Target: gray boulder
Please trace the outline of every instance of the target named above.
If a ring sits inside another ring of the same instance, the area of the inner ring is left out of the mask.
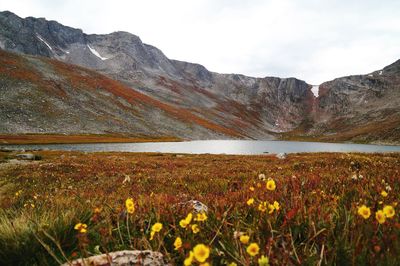
[[[156,252],[148,250],[141,251],[139,250],[126,250],[122,251],[118,251],[100,255],[90,257],[82,259],[78,259],[68,263],[63,264],[62,266],[79,266],[83,265],[98,266],[128,266],[132,265],[149,266],[158,266],[171,265],[166,262],[164,256],[160,252]]]

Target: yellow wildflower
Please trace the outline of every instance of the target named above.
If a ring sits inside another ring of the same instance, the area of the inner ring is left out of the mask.
[[[358,208],[358,214],[364,218],[364,219],[368,219],[369,218],[371,213],[370,208],[369,208],[364,205],[362,205],[362,206]]]
[[[247,235],[241,235],[240,238],[239,237],[241,243],[244,244],[248,244],[250,237]]]
[[[156,232],[155,231],[151,231],[150,234],[150,240],[153,240]]]
[[[267,209],[267,202],[261,202],[258,207],[258,210],[262,212],[265,212]]]
[[[381,193],[382,198],[383,197],[387,197],[388,195],[388,194],[384,189]]]
[[[249,188],[250,191],[254,191],[256,189],[252,186],[250,187]]]
[[[253,204],[254,204],[254,198],[249,198],[251,199],[248,199],[246,203],[247,203],[248,207],[249,206]]]
[[[198,213],[196,219],[195,217],[195,221],[199,221],[201,222],[206,221],[208,217],[207,216],[205,212],[200,212],[202,213]]]
[[[97,207],[94,209],[94,213],[97,214],[101,213],[101,211],[102,209]]]
[[[163,227],[164,226],[160,223],[158,222],[156,223],[151,227],[150,240],[153,240],[154,236],[156,232],[160,232]]]
[[[395,211],[393,207],[389,205],[385,205],[387,206],[384,206],[383,211],[385,215],[387,218],[391,218],[395,215]]]
[[[256,186],[259,188],[261,188],[261,183],[257,183]]]
[[[191,227],[193,233],[196,234],[197,234],[200,230],[199,226],[197,224],[193,224]]]
[[[182,228],[186,228],[190,223],[192,219],[193,216],[192,213],[189,213],[186,218],[181,220],[180,223],[179,223]]]
[[[196,260],[197,261],[201,263],[205,262],[209,256],[210,252],[210,248],[208,247],[203,244],[197,244],[193,249],[194,257]]]
[[[86,233],[87,231],[87,225],[82,223],[77,223],[74,227],[74,229],[78,231],[80,233]]]
[[[386,218],[384,212],[382,210],[378,210],[375,215],[376,219],[377,220],[379,224],[383,224],[385,222]]]
[[[227,265],[229,266],[237,266],[237,263],[233,262],[232,262]]]
[[[125,202],[126,208],[128,213],[133,214],[135,211],[135,207],[134,202],[132,198],[128,198]]]
[[[271,214],[273,213],[275,209],[274,205],[270,204],[268,204],[268,211],[269,209],[268,213]]]
[[[203,263],[201,263],[200,266],[209,266],[211,265],[207,262]]]
[[[247,248],[246,250],[249,255],[252,256],[256,256],[259,252],[259,247],[257,243],[251,243]]]
[[[276,185],[274,180],[273,179],[269,179],[266,184],[266,188],[271,191],[275,190],[276,189]]]
[[[269,261],[268,257],[267,257],[263,255],[258,259],[258,265],[261,266],[269,266]]]
[[[273,205],[276,210],[278,211],[280,208],[280,204],[276,201],[274,201]]]
[[[194,257],[194,255],[193,251],[190,251],[189,256],[184,260],[184,264],[185,266],[189,266],[192,264]]]
[[[164,226],[160,223],[159,222],[155,223],[152,227],[151,230],[155,232],[160,232],[163,227]]]
[[[179,237],[178,236],[175,240],[173,246],[174,244],[175,250],[177,250],[182,247],[182,239]]]

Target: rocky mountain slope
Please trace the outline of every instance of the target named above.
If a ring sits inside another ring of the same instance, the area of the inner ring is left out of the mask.
[[[326,82],[320,85],[320,96],[317,98],[315,110],[312,114],[313,118],[313,123],[311,132],[315,134],[328,136],[335,135],[338,140],[344,140],[349,139],[368,142],[373,141],[400,142],[400,59],[398,61],[378,71],[365,75],[350,76],[336,79],[332,81]]]
[[[393,66],[369,75],[340,78],[320,85],[320,95],[316,98],[311,91],[312,86],[303,81],[293,78],[278,78],[274,77],[256,78],[233,74],[222,74],[211,72],[201,65],[168,59],[159,49],[143,43],[138,36],[125,32],[116,32],[104,35],[87,35],[80,30],[64,26],[54,21],[48,21],[42,18],[21,18],[10,12],[0,12],[0,45],[1,49],[18,53],[46,57],[94,70],[122,83],[133,91],[177,110],[181,110],[203,121],[194,128],[169,126],[171,130],[162,132],[192,138],[208,138],[212,137],[227,138],[233,137],[263,139],[271,139],[281,135],[293,137],[302,136],[321,137],[331,139],[369,141],[399,141],[399,73]],[[155,127],[161,123],[168,128],[168,123],[158,116],[146,115],[146,123]],[[61,130],[88,132],[96,129],[95,122],[91,128],[75,127]],[[119,127],[105,127],[98,127],[97,131],[119,132]],[[140,132],[150,132],[138,123],[133,130]],[[385,129],[375,126],[383,123],[388,125]],[[205,129],[201,123],[213,124]],[[33,130],[34,125],[29,129],[21,129],[21,132]],[[8,128],[1,123],[2,132]],[[45,132],[54,130],[43,126]],[[214,131],[215,126],[221,127],[219,131]],[[7,122],[8,118],[0,120]],[[151,113],[152,108],[146,109]],[[169,116],[174,119],[174,115]]]
[[[121,83],[98,73],[78,66],[68,64],[52,59],[40,57],[16,54],[0,50],[0,132],[9,133],[123,133],[146,136],[176,136],[184,138],[217,138],[223,136],[239,137],[238,133],[207,121],[185,110],[168,105],[132,89]]]

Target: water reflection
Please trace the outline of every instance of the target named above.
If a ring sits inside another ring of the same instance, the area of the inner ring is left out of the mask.
[[[264,141],[242,140],[205,140],[203,141],[171,142],[153,143],[118,143],[96,144],[64,144],[42,145],[13,145],[7,146],[8,148],[25,149],[41,149],[60,150],[83,151],[91,152],[108,151],[141,152],[183,153],[206,154],[256,154],[279,153],[314,152],[400,152],[400,146],[389,146],[375,145],[335,143],[304,142],[282,141]]]

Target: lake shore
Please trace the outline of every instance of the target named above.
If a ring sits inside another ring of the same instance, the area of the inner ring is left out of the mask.
[[[243,265],[256,264],[261,255],[268,257],[271,265],[289,265],[322,263],[327,264],[347,262],[351,264],[363,264],[367,263],[393,265],[400,259],[400,222],[397,205],[399,197],[400,154],[328,153],[290,154],[283,160],[271,155],[203,155],[148,153],[123,153],[119,152],[91,153],[56,151],[34,151],[41,160],[31,161],[16,160],[16,152],[0,152],[0,260],[7,264],[57,264],[57,260],[64,262],[83,256],[125,249],[148,249],[160,251],[171,263],[181,265],[196,244],[204,244],[211,249],[207,261],[216,266],[225,262]],[[386,205],[394,206],[395,214],[380,224],[375,217],[375,213]],[[207,218],[203,221],[198,219],[191,203],[194,199],[207,206]],[[360,216],[357,210],[364,204],[372,211],[367,218]],[[260,250],[253,256],[246,251],[251,243],[256,243]],[[183,227],[181,222],[190,212],[194,215],[188,226]],[[130,198],[134,201],[134,210],[130,213],[125,201]],[[80,222],[88,227],[82,232],[74,229]],[[150,229],[158,222],[164,226],[157,232]],[[177,248],[173,245],[177,237],[182,238],[182,245]],[[240,240],[240,235],[250,236],[248,242]]]
[[[106,134],[102,135],[96,134],[82,134],[78,135],[56,134],[0,134],[0,145],[15,144],[71,144],[94,143],[129,143],[133,142],[137,143],[150,142],[175,142],[182,141],[181,139],[174,137],[167,137],[169,136],[161,137],[139,136],[133,136],[117,134]]]

